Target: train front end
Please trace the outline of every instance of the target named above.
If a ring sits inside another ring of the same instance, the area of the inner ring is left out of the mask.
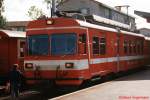
[[[27,28],[27,35],[26,44],[27,42],[26,49],[26,54],[24,64],[25,76],[30,84],[32,83],[33,84],[38,82],[47,81],[53,81],[58,85],[80,85],[82,82],[90,77],[89,72],[89,63],[88,58],[89,56],[87,50],[88,52],[87,37],[87,30],[84,28],[79,26],[77,22],[75,20],[71,19],[60,18],[56,18],[54,19],[47,19],[30,22]]]

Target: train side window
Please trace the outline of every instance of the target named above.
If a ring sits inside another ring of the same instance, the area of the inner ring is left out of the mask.
[[[136,42],[134,42],[133,48],[134,50],[135,55],[136,53]]]
[[[133,42],[129,41],[129,54],[132,54],[132,43]]]
[[[138,54],[140,54],[140,42],[138,42],[137,46],[138,50]]]
[[[79,54],[86,54],[86,34],[81,34],[79,35],[79,39],[78,46]]]
[[[143,54],[144,44],[143,40],[142,42],[141,40],[141,54]]]
[[[19,57],[24,57],[24,51],[25,45],[25,41],[20,41],[19,46]]]
[[[127,52],[128,46],[127,41],[124,41],[124,53],[127,54]]]
[[[93,45],[93,54],[99,54],[100,49],[99,46],[99,37],[93,37],[93,43],[92,41]]]
[[[106,38],[102,37],[104,38],[100,38],[100,54],[103,55],[106,53]]]

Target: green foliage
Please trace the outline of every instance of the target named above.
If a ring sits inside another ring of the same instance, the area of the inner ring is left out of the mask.
[[[0,28],[5,28],[6,22],[6,18],[5,18],[2,16],[0,16]]]
[[[44,15],[43,11],[35,6],[31,6],[28,11],[28,16],[34,20],[35,20],[41,17],[41,16],[45,16]]]
[[[40,18],[40,17],[45,15],[42,10],[38,8],[35,6],[31,6],[28,11],[27,15],[32,19],[35,20],[39,18]],[[52,0],[43,0],[45,4],[46,2],[47,6],[47,9],[50,9],[51,11],[52,4]],[[56,6],[62,1],[64,0],[55,0],[56,4]]]
[[[3,1],[3,0],[0,0],[0,15],[1,17],[3,10],[4,12]]]
[[[0,0],[0,28],[4,28],[6,24],[6,18],[3,17],[2,12],[4,12],[3,0]]]

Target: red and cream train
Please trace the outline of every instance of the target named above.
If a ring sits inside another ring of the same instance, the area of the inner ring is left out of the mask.
[[[38,20],[30,22],[27,28],[27,37],[26,54],[24,62],[24,66],[25,74],[26,78],[30,80],[29,83],[36,82],[42,80],[54,80],[57,85],[79,85],[86,80],[90,80],[94,77],[101,77],[112,73],[116,73],[121,72],[140,67],[144,65],[148,65],[150,58],[150,40],[142,35],[138,34],[117,29],[110,28],[98,25],[92,24],[87,22],[74,19],[70,18],[52,18],[50,19]]]

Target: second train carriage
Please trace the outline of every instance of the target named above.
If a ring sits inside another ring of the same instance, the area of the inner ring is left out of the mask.
[[[24,58],[24,52],[25,40],[25,36],[26,36],[25,32],[17,31],[4,30],[0,30],[0,84],[5,83],[7,81],[7,77],[9,72],[12,68],[11,68],[13,64],[19,64],[21,72],[22,70],[23,72]]]
[[[41,80],[54,80],[57,85],[80,85],[83,81],[88,80],[94,77],[101,77],[107,75],[111,73],[116,73],[143,66],[148,64],[148,60],[150,60],[150,43],[149,39],[144,37],[143,35],[106,27],[89,23],[87,22],[74,19],[70,18],[52,18],[50,19],[38,20],[30,22],[27,28],[27,43],[26,54],[24,62],[24,66],[25,74],[26,78],[28,79],[30,83],[37,82]]]

